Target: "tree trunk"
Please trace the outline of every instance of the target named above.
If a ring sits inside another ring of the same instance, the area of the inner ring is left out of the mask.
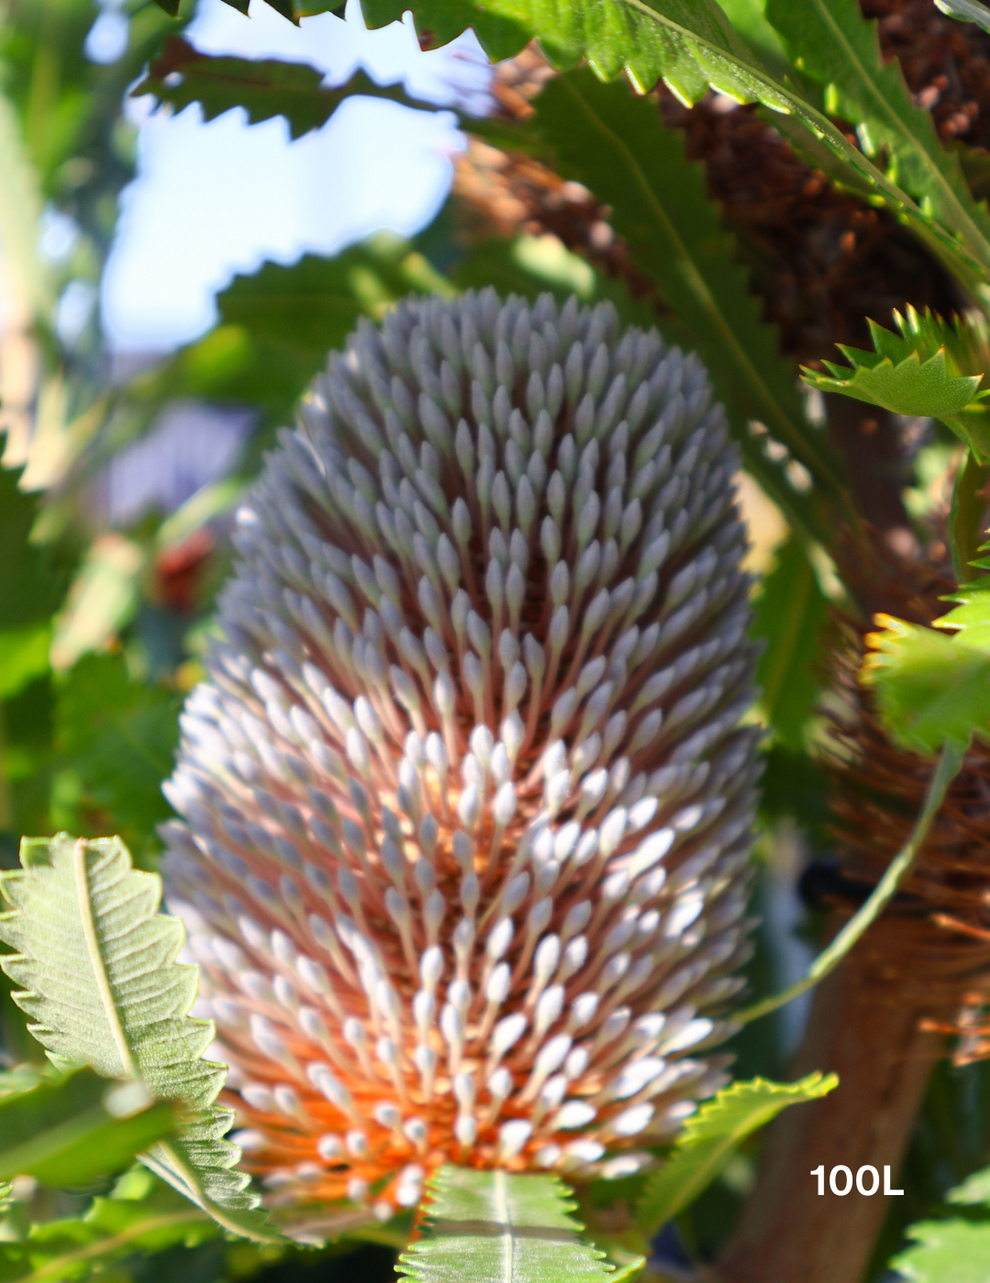
[[[883,1180],[885,1165],[891,1168],[891,1188],[898,1189],[897,1178],[917,1111],[945,1039],[939,1034],[919,1030],[919,1023],[928,1013],[905,1001],[901,985],[880,979],[858,949],[817,989],[807,1033],[794,1063],[794,1078],[816,1069],[838,1072],[841,1084],[824,1099],[785,1110],[772,1127],[762,1159],[758,1179],[716,1272],[723,1283],[860,1283],[887,1211]],[[872,1165],[880,1175],[879,1192],[871,1197],[858,1193],[855,1184],[844,1198],[831,1193],[828,1177],[832,1167],[842,1164],[849,1168],[854,1179],[860,1166]],[[818,1179],[809,1173],[824,1164],[825,1196],[818,1195]]]

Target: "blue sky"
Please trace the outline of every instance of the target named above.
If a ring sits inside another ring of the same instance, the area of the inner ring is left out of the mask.
[[[381,227],[408,234],[427,221],[450,187],[451,157],[462,145],[452,112],[418,113],[378,100],[356,99],[345,104],[322,129],[290,143],[285,123],[278,118],[252,127],[239,108],[205,125],[197,104],[176,115],[151,112],[151,99],[129,100],[128,113],[139,126],[139,178],[124,192],[118,237],[103,281],[102,312],[108,339],[117,350],[161,350],[198,336],[215,318],[213,296],[235,273],[255,270],[266,258],[288,264],[307,252],[329,254]],[[309,62],[326,73],[327,83],[342,83],[359,64],[381,83],[403,76],[413,92],[441,103],[484,95],[486,59],[470,34],[443,50],[421,54],[410,22],[371,32],[365,30],[358,5],[350,0],[345,21],[327,13],[302,20],[297,29],[261,0],[252,0],[249,18],[219,0],[202,0],[188,36],[203,51]]]

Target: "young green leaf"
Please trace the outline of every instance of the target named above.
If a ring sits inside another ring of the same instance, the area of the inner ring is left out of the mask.
[[[906,1279],[919,1283],[990,1283],[990,1222],[957,1219],[924,1222],[907,1227],[906,1234],[915,1244],[890,1262],[890,1266]],[[990,1208],[990,1167],[973,1174],[946,1196],[946,1201],[951,1204]]]
[[[915,1244],[889,1262],[900,1276],[915,1283],[990,1283],[990,1223],[960,1220],[925,1221],[910,1226],[905,1233]]]
[[[649,1179],[636,1209],[636,1221],[643,1233],[651,1237],[670,1219],[695,1199],[721,1171],[742,1141],[788,1106],[817,1099],[834,1089],[838,1082],[836,1074],[824,1076],[816,1072],[794,1083],[780,1084],[757,1078],[749,1082],[737,1082],[724,1089],[689,1119],[671,1155]]]
[[[383,98],[414,108],[435,111],[436,104],[415,99],[405,92],[401,82],[381,86],[358,69],[346,84],[336,87],[323,86],[324,74],[308,64],[270,59],[252,59],[204,54],[178,36],[168,38],[162,51],[149,65],[146,77],[130,92],[133,97],[151,94],[161,103],[168,103],[179,113],[192,102],[200,103],[206,122],[237,106],[245,109],[252,125],[282,114],[294,139],[323,126],[341,103],[350,96],[360,95]]]
[[[111,1082],[84,1068],[66,1077],[55,1075],[22,1075],[23,1089],[5,1093],[0,1085],[0,1183],[17,1175],[32,1175],[47,1185],[64,1186],[82,1185],[100,1175],[122,1170],[139,1153],[175,1129],[175,1111],[168,1102],[155,1102],[141,1082]]]
[[[746,270],[734,260],[732,239],[720,227],[718,211],[706,194],[702,167],[686,160],[680,134],[663,128],[654,103],[634,97],[623,83],[604,84],[585,68],[552,78],[534,101],[538,114],[523,127],[551,149],[557,169],[566,177],[577,179],[612,209],[611,223],[629,246],[634,262],[656,282],[673,315],[664,326],[669,338],[697,351],[712,373],[717,396],[726,407],[747,467],[792,520],[813,532],[818,524],[812,504],[790,484],[781,464],[772,462],[749,429],[751,419],[764,422],[771,436],[808,470],[818,489],[840,499],[844,486],[836,465],[805,418],[792,368],[778,355],[776,334],[761,319],[758,301],[749,291]]]
[[[579,1238],[580,1226],[569,1213],[575,1208],[566,1187],[552,1175],[513,1175],[500,1170],[480,1171],[446,1166],[440,1167],[428,1183],[424,1213],[425,1234],[399,1257],[400,1277],[419,1283],[447,1283],[458,1278],[480,1283],[562,1283],[576,1279],[609,1279],[614,1283],[635,1275],[626,1271],[617,1273],[603,1260],[605,1254]]]
[[[954,1204],[971,1205],[985,1205],[990,1211],[990,1166],[972,1174],[959,1186],[950,1191],[947,1197],[947,1201]]]
[[[850,364],[847,368],[825,360],[830,377],[805,367],[802,377],[810,386],[876,404],[898,414],[928,416],[940,419],[982,458],[990,458],[990,408],[983,404],[990,388],[979,391],[982,378],[990,369],[990,336],[985,322],[974,315],[948,322],[928,311],[922,316],[909,306],[904,315],[894,311],[897,334],[869,321],[874,352],[838,345]]]
[[[139,1251],[151,1255],[179,1245],[193,1246],[222,1232],[213,1220],[147,1173],[151,1188],[139,1198],[121,1197],[116,1189],[112,1198],[97,1198],[84,1216],[33,1225],[25,1241],[0,1243],[0,1283],[54,1283],[98,1277],[119,1278],[109,1268]],[[119,1185],[135,1184],[126,1176]]]
[[[828,616],[828,602],[821,589],[802,540],[793,534],[778,552],[775,566],[763,580],[761,592],[755,603],[752,636],[767,643],[757,669],[757,683],[761,691],[760,706],[777,740],[787,747],[799,751],[803,748],[802,734],[805,724],[814,711],[819,689],[816,666],[820,653],[822,630]]]
[[[947,739],[966,746],[974,733],[990,735],[990,651],[967,643],[964,637],[950,638],[932,629],[881,614],[874,617],[881,630],[866,637],[870,650],[863,660],[860,680],[872,689],[886,729],[899,743],[915,751],[934,754]]]
[[[966,746],[973,735],[990,736],[990,576],[958,587],[943,599],[959,604],[935,621],[933,629],[925,628],[882,614],[874,618],[881,630],[866,637],[870,650],[863,660],[860,680],[874,689],[877,704],[891,734],[909,748],[932,754],[947,740]],[[990,557],[971,563],[981,569],[990,569]],[[955,634],[950,638],[935,630],[947,630]]]
[[[49,652],[52,635],[51,623],[46,620],[19,627],[0,631],[0,700],[8,699],[16,695],[34,680],[45,675],[50,669]]]
[[[57,1066],[87,1063],[106,1077],[142,1079],[156,1097],[188,1105],[191,1117],[179,1127],[176,1139],[156,1144],[141,1160],[232,1232],[255,1238],[277,1238],[257,1208],[258,1198],[247,1191],[248,1177],[232,1169],[240,1151],[223,1139],[233,1115],[213,1104],[226,1074],[223,1066],[200,1059],[214,1034],[211,1024],[188,1017],[197,984],[196,969],[174,963],[182,941],[182,923],[158,912],[162,888],[158,877],[132,870],[129,854],[119,839],[76,840],[62,833],[50,841],[26,838],[21,845],[22,869],[0,874],[0,889],[12,909],[0,916],[0,939],[17,951],[0,959],[3,970],[20,989],[13,997],[33,1022],[31,1030]]]
[[[934,621],[934,627],[954,631],[966,645],[978,648],[990,656],[990,578],[985,577],[970,583],[963,584],[944,596],[943,600],[959,603],[953,609]],[[970,563],[978,569],[990,569],[990,557],[982,557]],[[987,544],[980,551],[987,552]]]

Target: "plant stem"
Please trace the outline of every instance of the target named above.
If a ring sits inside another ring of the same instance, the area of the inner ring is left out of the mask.
[[[913,864],[927,837],[933,821],[944,799],[949,786],[959,770],[965,753],[965,747],[949,741],[943,749],[930,781],[924,804],[908,841],[890,864],[868,899],[813,962],[804,978],[782,991],[746,1008],[733,1017],[734,1023],[746,1024],[778,1009],[814,987],[833,970],[875,920],[896,892],[901,882]]]

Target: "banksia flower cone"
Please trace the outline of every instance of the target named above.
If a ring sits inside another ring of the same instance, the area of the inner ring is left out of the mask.
[[[238,517],[239,568],[220,599],[220,628],[205,682],[188,699],[178,769],[165,789],[184,821],[165,826],[170,904],[184,914],[240,1112],[247,1163],[281,1202],[351,1202],[350,1214],[385,1216],[418,1200],[425,1175],[441,1162],[620,1176],[646,1161],[637,1148],[671,1137],[684,1117],[723,1081],[722,1061],[696,1054],[732,1028],[719,1015],[742,982],[730,974],[746,956],[745,892],[757,763],[754,730],[737,725],[753,694],[743,533],[731,496],[736,457],[701,364],[636,329],[620,333],[613,308],[500,299],[491,292],[399,304],[378,330],[365,321],[317,382]]]

